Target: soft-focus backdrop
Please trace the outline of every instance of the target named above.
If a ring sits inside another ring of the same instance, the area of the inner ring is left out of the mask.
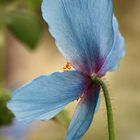
[[[32,0],[28,1],[22,0],[0,0],[0,110],[0,140],[62,140],[66,132],[66,126],[53,120],[46,122],[35,122],[29,125],[19,123],[14,119],[12,114],[5,106],[6,102],[10,97],[12,91],[30,80],[42,74],[51,73],[55,71],[61,71],[66,62],[66,61],[56,48],[54,42],[47,29],[47,25],[42,19],[40,11],[41,0]],[[108,84],[113,105],[116,130],[116,140],[140,140],[140,0],[115,0],[114,2],[116,15],[120,25],[120,29],[126,41],[126,57],[121,61],[119,70],[112,73],[108,73],[104,79]],[[96,114],[93,123],[86,134],[81,140],[107,140],[107,132],[106,113],[104,99],[101,93],[101,104],[99,110]],[[71,117],[77,103],[75,102],[66,107],[69,116]]]

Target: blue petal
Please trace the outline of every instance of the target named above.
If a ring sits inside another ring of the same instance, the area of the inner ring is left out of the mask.
[[[58,113],[64,108],[64,106],[71,102],[80,97],[83,91],[86,84],[86,80],[84,76],[82,76],[79,72],[73,71],[69,71],[71,72],[65,72],[61,73],[57,72],[50,75],[44,75],[37,78],[32,81],[28,84],[21,88],[17,90],[16,90],[11,100],[8,104],[9,109],[11,109],[14,113],[16,117],[19,121],[22,121],[27,123],[32,121],[35,120],[48,120],[55,116]]]
[[[114,34],[112,21],[113,17],[113,15],[112,0],[43,0],[42,9],[42,13],[45,20],[48,24],[49,25],[49,29],[53,37],[55,38],[57,46],[60,51],[69,62],[73,65],[76,70],[89,74],[97,73],[101,67],[110,51],[111,51],[114,39]]]
[[[118,26],[117,20],[114,15],[113,20],[114,36],[114,45],[113,43],[112,49],[108,55],[104,63],[98,73],[99,76],[103,76],[107,71],[112,71],[118,68],[118,65],[120,60],[125,54],[125,50],[124,45],[125,47],[125,43],[124,39],[119,31]]]
[[[99,87],[94,87],[94,89],[93,87],[91,91],[90,89],[90,95],[87,96],[81,99],[80,103],[78,105],[75,113],[68,129],[67,135],[65,139],[66,140],[79,140],[85,133],[88,129],[93,119],[94,113],[95,113],[98,100],[99,96],[99,91],[100,91]]]

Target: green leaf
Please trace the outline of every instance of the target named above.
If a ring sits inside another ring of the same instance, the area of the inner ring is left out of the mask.
[[[0,127],[11,124],[13,120],[14,116],[9,109],[8,109],[6,105],[8,100],[10,99],[10,95],[8,91],[1,89],[0,90]]]
[[[13,13],[9,16],[11,16],[11,21],[12,22],[8,23],[8,28],[11,33],[18,39],[23,43],[27,45],[27,47],[31,49],[35,49],[39,40],[41,37],[43,29],[43,26],[37,16],[29,12],[16,12],[18,13]]]

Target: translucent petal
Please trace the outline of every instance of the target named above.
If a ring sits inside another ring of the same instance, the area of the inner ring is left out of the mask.
[[[111,51],[114,39],[113,25],[112,22],[113,17],[112,0],[43,0],[42,9],[43,16],[47,23],[48,23],[50,32],[55,39],[57,46],[60,51],[69,62],[73,65],[76,70],[83,72],[89,75],[93,74],[98,72],[105,60],[110,51]]]
[[[32,81],[28,84],[17,90],[15,92],[11,100],[8,104],[9,109],[11,109],[14,113],[16,117],[19,121],[22,121],[27,123],[32,121],[35,120],[48,120],[55,116],[58,113],[64,108],[64,106],[76,99],[81,95],[87,82],[84,76],[82,76],[79,72],[73,71],[69,71],[71,72],[65,72],[61,73],[57,72],[50,75],[44,75],[37,78]]]
[[[124,48],[125,44],[124,39],[119,31],[118,26],[117,20],[114,15],[113,20],[114,36],[114,43],[112,47],[112,49],[108,55],[104,63],[101,68],[98,72],[98,75],[101,76],[106,75],[104,74],[108,71],[112,71],[118,68],[118,65],[120,60],[125,54],[125,46]]]
[[[67,135],[65,139],[66,140],[79,140],[85,133],[88,129],[93,119],[94,113],[95,113],[98,100],[99,96],[99,91],[100,91],[99,87],[94,86],[93,88],[88,91],[89,92],[87,96],[83,97],[78,105],[75,113],[68,129]]]

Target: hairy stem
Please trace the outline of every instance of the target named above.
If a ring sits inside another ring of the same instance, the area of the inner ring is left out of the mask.
[[[107,112],[108,127],[109,139],[110,140],[115,140],[115,130],[114,123],[113,114],[111,102],[109,94],[109,92],[106,85],[101,79],[97,77],[94,77],[92,78],[93,80],[94,81],[100,85],[103,91],[105,99],[106,106]]]

